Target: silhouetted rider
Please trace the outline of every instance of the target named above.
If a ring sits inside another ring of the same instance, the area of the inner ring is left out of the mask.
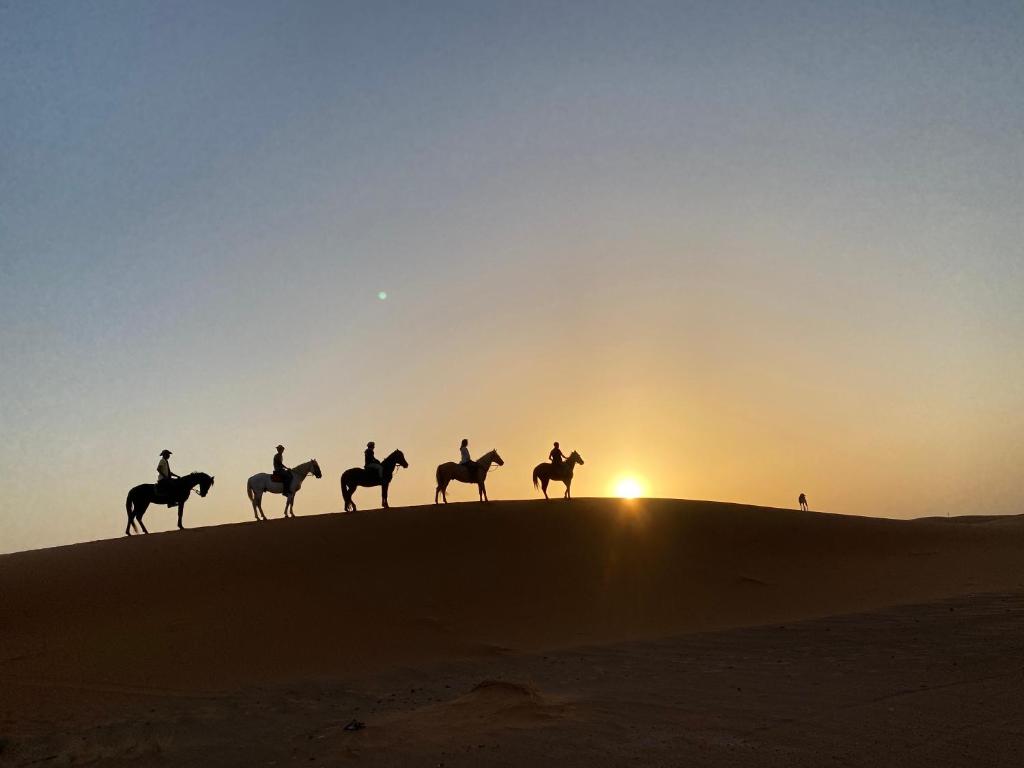
[[[374,452],[376,444],[372,441],[368,443],[364,453],[364,467],[367,471],[371,471],[376,473],[378,480],[382,481],[383,477],[383,469],[382,464],[376,459]]]
[[[292,472],[283,462],[283,453],[285,449],[283,445],[276,446],[277,451],[273,458],[274,473],[280,475],[282,479],[283,491],[283,495],[288,496],[290,493],[292,477]]]
[[[564,462],[566,458],[561,451],[558,442],[556,441],[553,448],[549,454],[549,458],[552,464],[558,467]]]
[[[477,464],[471,457],[468,446],[468,439],[462,439],[460,446],[460,464],[466,467],[469,474],[470,482],[476,482],[477,472]]]
[[[180,477],[171,471],[169,464],[169,458],[172,454],[171,450],[164,449],[160,454],[161,458],[157,468],[158,475],[157,488],[156,486],[157,495],[166,498],[170,498],[173,485],[172,479]]]

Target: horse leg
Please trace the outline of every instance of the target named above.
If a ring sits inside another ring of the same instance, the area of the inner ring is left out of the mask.
[[[142,529],[143,533],[148,534],[148,531],[144,525],[143,516],[148,507],[148,502],[143,502],[135,509],[135,518]]]
[[[183,521],[182,523],[183,511],[185,502],[183,499],[178,505],[178,520],[177,525],[180,530],[184,530]]]
[[[549,482],[549,479],[546,477],[542,479],[541,484],[542,489],[545,499],[549,499],[547,490]]]
[[[566,488],[564,495],[564,498],[569,499],[571,498],[571,480],[568,480],[565,482]]]
[[[382,508],[389,508],[388,497],[388,491],[389,483],[382,483]]]
[[[126,505],[127,521],[125,533],[129,537],[131,534],[131,528],[134,527],[134,522],[133,505],[130,498],[127,498]]]

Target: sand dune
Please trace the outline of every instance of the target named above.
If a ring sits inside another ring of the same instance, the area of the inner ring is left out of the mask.
[[[408,508],[242,524],[105,541],[0,557],[0,617],[6,672],[68,684],[197,689],[360,671],[412,661],[624,640],[846,612],[965,593],[1023,587],[1024,520],[998,519],[970,526],[940,520],[908,522],[827,515],[702,502],[582,500],[572,502],[503,502]]]
[[[977,593],[1024,590],[1024,519],[891,521],[704,502],[577,499],[572,502],[503,502],[420,507],[239,524],[0,556],[0,678],[5,690],[1,715],[7,732],[40,738],[47,722],[91,723],[147,697],[173,709],[175,700],[196,708],[246,690],[312,685],[312,681],[377,681],[463,661],[500,669],[507,659],[581,646],[608,647],[616,643],[845,614]],[[480,722],[522,728],[575,717],[572,698],[543,691],[528,680],[489,682],[484,668],[478,680],[419,704],[414,723],[403,710],[380,714],[375,739],[384,725],[412,740],[473,730]],[[138,755],[111,734],[119,760],[169,752],[160,730],[150,730]],[[180,752],[186,726],[172,728]]]

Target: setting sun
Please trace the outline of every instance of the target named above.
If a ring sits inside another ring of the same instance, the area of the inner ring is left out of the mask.
[[[643,486],[637,478],[630,476],[620,478],[615,484],[614,489],[614,495],[620,498],[629,499],[637,498],[643,494]]]

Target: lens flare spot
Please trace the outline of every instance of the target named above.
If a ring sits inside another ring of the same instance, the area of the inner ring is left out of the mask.
[[[618,479],[614,485],[614,495],[620,498],[627,499],[634,499],[643,495],[644,491],[643,485],[636,477],[630,476],[625,476]]]
[[[377,295],[377,296],[379,300],[384,301],[388,298],[388,293],[385,291],[379,291]]]

